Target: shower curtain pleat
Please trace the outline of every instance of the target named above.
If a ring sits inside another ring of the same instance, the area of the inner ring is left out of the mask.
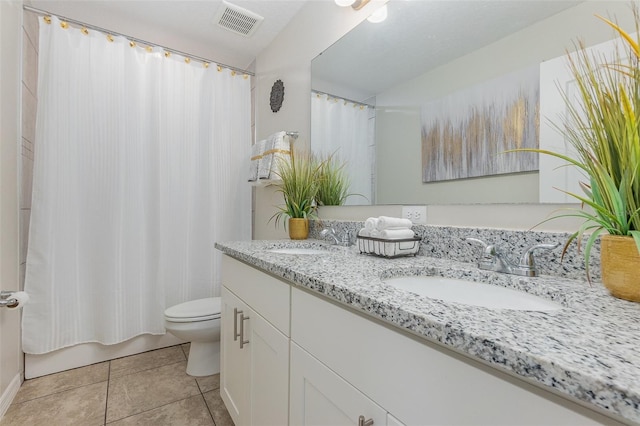
[[[220,254],[214,249],[215,240],[250,239],[250,189],[238,171],[247,169],[250,146],[250,80],[213,66],[206,68],[194,61],[188,65],[178,57],[166,58],[159,49],[150,53],[139,47],[132,48],[123,37],[109,43],[104,34],[93,31],[86,35],[73,28],[63,29],[54,16],[50,25],[40,21],[39,84],[32,210],[25,287],[32,299],[23,311],[23,348],[26,353],[39,354],[81,343],[116,344],[141,334],[164,334],[164,308],[187,300],[220,295]]]
[[[361,197],[352,196],[347,198],[346,204],[364,204],[373,203],[373,188],[374,140],[374,129],[371,122],[368,108],[361,108],[351,102],[345,102],[340,99],[334,99],[328,100],[326,96],[311,93],[311,138],[314,152],[325,156],[333,154],[341,161],[346,163],[344,169],[350,178],[350,193],[363,195],[366,200]]]

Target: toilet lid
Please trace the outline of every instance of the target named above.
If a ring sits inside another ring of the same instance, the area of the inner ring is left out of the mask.
[[[179,322],[192,321],[202,321],[219,318],[221,310],[221,302],[219,297],[214,297],[210,298],[206,298],[189,301],[170,307],[165,310],[165,318],[169,321]]]

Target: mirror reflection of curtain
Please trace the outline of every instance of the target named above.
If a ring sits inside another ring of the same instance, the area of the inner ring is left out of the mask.
[[[369,107],[322,94],[311,92],[311,132],[312,148],[315,154],[325,156],[335,153],[341,162],[345,162],[345,169],[350,179],[350,186],[349,193],[362,195],[348,197],[345,205],[361,205],[374,203],[374,181],[373,172],[375,144],[374,139],[374,120],[372,112]]]
[[[91,30],[84,35],[80,29],[61,27],[59,19],[51,17],[51,24],[40,23],[40,52],[33,199],[25,288],[32,298],[23,311],[23,348],[26,353],[40,354],[79,343],[92,342],[115,344],[141,334],[165,334],[163,311],[167,305],[220,294],[220,252],[214,249],[215,240],[250,239],[250,190],[241,171],[248,169],[251,137],[250,80],[225,68],[218,71],[214,64],[209,67],[171,55],[168,59],[158,47],[150,53],[118,36],[109,42],[105,35]]]

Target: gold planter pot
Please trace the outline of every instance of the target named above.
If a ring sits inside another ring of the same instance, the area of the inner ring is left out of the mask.
[[[309,230],[309,220],[305,218],[290,218],[288,223],[289,227],[289,235],[292,240],[303,240],[308,238]]]
[[[618,298],[636,302],[640,302],[640,255],[636,245],[632,237],[628,236],[602,235],[601,240],[601,260],[602,282],[612,295]]]

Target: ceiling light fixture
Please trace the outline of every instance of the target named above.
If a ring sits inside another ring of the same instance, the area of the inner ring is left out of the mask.
[[[359,10],[367,4],[368,4],[370,0],[357,0],[352,4],[352,8],[355,10]]]
[[[371,1],[369,0],[334,0],[337,5],[342,7],[346,7],[350,6],[355,10],[359,10]]]
[[[381,7],[372,13],[367,19],[369,22],[374,23],[379,23],[384,21],[387,17],[387,6],[386,4]]]

